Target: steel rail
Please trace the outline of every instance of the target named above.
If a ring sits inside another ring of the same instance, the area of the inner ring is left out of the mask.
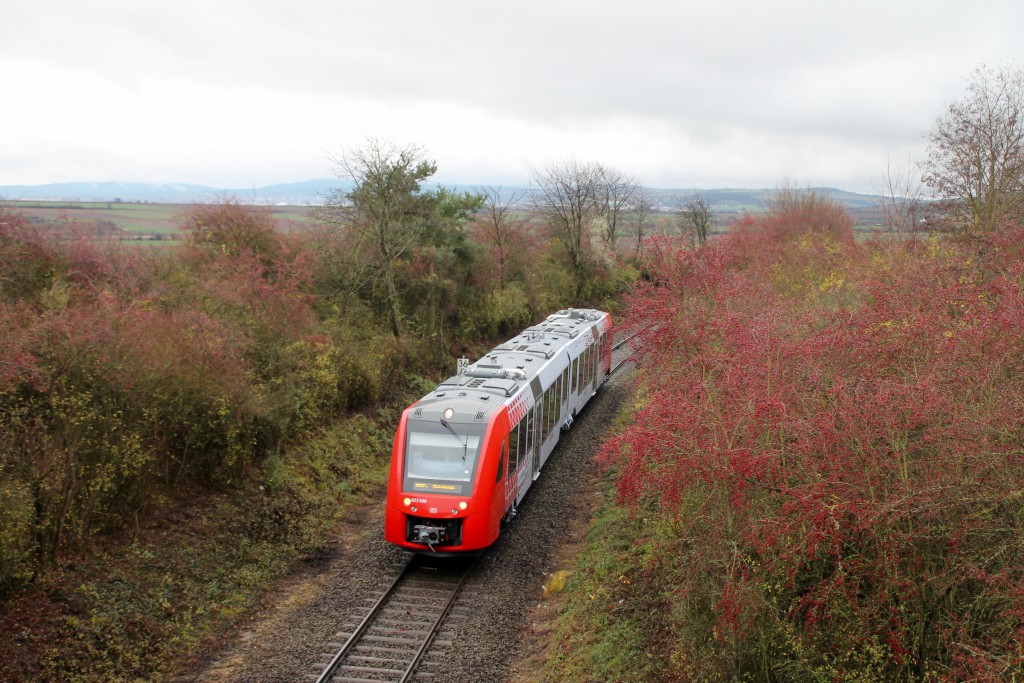
[[[612,351],[617,350],[637,336],[639,333],[637,332],[624,339],[616,343],[612,347]]]
[[[393,593],[398,585],[414,567],[414,563],[419,564],[419,556],[414,555],[407,563],[361,621],[357,627],[328,664],[315,683],[328,683],[341,662],[346,657],[363,635],[369,626],[380,612],[384,604]]]
[[[333,657],[316,680],[316,683],[328,683],[340,675],[339,671],[343,669],[356,647],[363,642],[378,618],[383,616],[386,620],[387,605],[392,598],[402,599],[403,590],[398,587],[408,581],[417,580],[417,571],[424,566],[422,556],[414,555],[373,605],[341,648]],[[418,667],[427,653],[444,623],[467,580],[475,561],[463,568],[457,576],[457,581],[448,582],[449,592],[442,605],[438,606],[437,613],[433,621],[424,633],[410,661],[402,656],[404,669],[382,670],[377,675],[388,673],[401,676],[396,679],[390,678],[398,683],[407,683],[412,680]],[[350,680],[345,675],[343,680]]]
[[[463,572],[457,584],[448,600],[438,615],[434,623],[426,635],[423,642],[398,683],[406,683],[411,680],[420,662],[434,640],[438,632],[466,581],[475,562],[474,560]]]

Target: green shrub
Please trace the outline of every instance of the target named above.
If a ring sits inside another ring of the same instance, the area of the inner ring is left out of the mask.
[[[0,467],[0,595],[19,583],[31,579],[35,569],[35,540],[33,536],[34,512],[32,495],[28,483],[16,476],[5,467]]]
[[[490,339],[507,338],[517,333],[530,324],[531,319],[530,302],[522,284],[513,282],[503,289],[490,292],[465,323],[462,332],[464,337]]]

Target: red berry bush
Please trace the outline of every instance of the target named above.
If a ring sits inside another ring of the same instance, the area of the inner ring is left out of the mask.
[[[619,499],[644,517],[657,516],[662,529],[639,542],[658,545],[644,568],[647,584],[668,603],[661,626],[663,668],[683,679],[818,680],[1008,680],[1024,671],[1024,298],[1021,293],[1023,228],[1013,225],[981,239],[854,242],[850,222],[838,208],[811,196],[790,196],[766,217],[743,219],[729,236],[699,251],[666,240],[652,244],[652,277],[631,296],[627,320],[639,332],[644,403],[633,424],[607,445],[602,458],[616,473]]]

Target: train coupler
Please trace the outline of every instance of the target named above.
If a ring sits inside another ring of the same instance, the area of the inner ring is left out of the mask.
[[[447,529],[441,526],[415,525],[412,529],[409,540],[413,542],[424,543],[430,545],[436,545],[445,543],[448,539]]]

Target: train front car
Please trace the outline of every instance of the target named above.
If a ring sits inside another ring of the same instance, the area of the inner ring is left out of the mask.
[[[483,550],[498,539],[502,520],[510,518],[556,446],[562,429],[567,429],[604,380],[610,368],[611,317],[603,311],[568,309],[557,313],[495,348],[404,411],[394,441],[388,488],[385,527],[385,540],[417,553],[454,554]]]
[[[393,447],[385,525],[385,540],[410,550],[441,554],[466,552],[485,548],[496,540],[502,511],[496,501],[495,482],[504,437],[494,425],[498,420],[499,401],[489,398],[490,405],[464,391],[454,391],[442,386],[403,412]]]

